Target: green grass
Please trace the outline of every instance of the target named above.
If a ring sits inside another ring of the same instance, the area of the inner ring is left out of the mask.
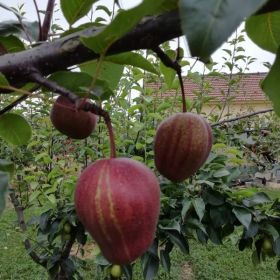
[[[14,209],[6,209],[0,217],[0,280],[36,280],[49,279],[45,269],[34,263],[27,253],[25,249],[22,241],[24,237],[20,231],[16,223],[16,215]],[[181,269],[181,265],[183,261],[182,255],[177,251],[173,251],[173,264],[170,275],[161,269],[158,276],[155,280],[163,280],[180,279]],[[84,279],[96,279],[100,280],[104,278],[96,276],[96,268],[93,261],[88,261],[87,265],[82,272]],[[140,264],[136,264],[134,271],[134,279],[143,279],[142,277]],[[31,217],[31,213],[26,212],[26,217]]]
[[[260,265],[255,267],[252,263],[251,256],[252,252],[248,250],[240,252],[236,246],[229,241],[225,245],[219,246],[209,244],[206,246],[198,244],[194,242],[191,243],[191,250],[190,255],[186,258],[192,265],[196,280],[275,280],[280,278],[280,273],[277,271],[275,258],[269,259]]]
[[[0,218],[0,279],[6,280],[10,279],[17,280],[30,280],[32,275],[32,279],[35,280],[47,279],[47,275],[44,269],[34,263],[25,250],[22,242],[23,238],[22,234],[19,230],[16,223],[16,216],[15,212],[11,209],[6,209]]]
[[[274,199],[279,198],[280,200],[280,191],[276,189],[262,189],[262,191],[266,192],[269,196],[270,198],[274,200]]]
[[[172,267],[170,275],[161,270],[158,276],[155,280],[173,280],[188,279],[182,269],[183,265],[187,262],[191,264],[194,276],[192,280],[273,280],[280,279],[280,274],[277,270],[276,265],[276,258],[268,259],[259,266],[253,266],[251,259],[251,251],[247,250],[240,252],[235,244],[235,235],[233,235],[231,240],[228,240],[223,246],[218,246],[211,244],[205,246],[192,241],[190,244],[190,255],[186,256],[182,255],[177,249],[172,252]],[[16,224],[16,216],[13,209],[6,209],[0,218],[0,280],[6,280],[10,279],[17,280],[35,280],[48,279],[46,271],[42,268],[33,262],[26,252],[22,243],[23,237]],[[96,269],[93,261],[88,261],[87,265],[83,273],[85,280],[95,279],[99,280],[103,278],[96,276]],[[259,191],[264,191],[273,199],[280,198],[280,192],[276,190],[259,189]],[[134,270],[134,280],[143,280],[140,264],[137,264]],[[31,217],[31,212],[26,215]]]

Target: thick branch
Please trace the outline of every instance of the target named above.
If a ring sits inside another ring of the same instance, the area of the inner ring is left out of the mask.
[[[42,75],[47,75],[59,70],[63,70],[71,66],[79,64],[86,61],[98,58],[100,56],[84,46],[80,41],[80,36],[92,36],[100,31],[100,28],[90,28],[62,38],[53,42],[44,43],[41,45],[32,49],[21,52],[10,54],[6,54],[0,57],[0,70],[13,85],[19,86],[24,83],[30,81],[29,74],[36,68]],[[133,30],[117,41],[107,50],[107,55],[116,54],[128,51],[143,49],[149,49],[171,39],[178,37],[182,34],[178,12],[173,11],[157,17],[153,17],[138,24]]]
[[[270,0],[255,14],[260,14],[273,12],[278,11],[280,10],[280,1],[278,0]]]

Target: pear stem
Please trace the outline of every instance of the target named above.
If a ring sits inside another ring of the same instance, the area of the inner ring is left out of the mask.
[[[116,156],[116,148],[114,134],[111,119],[108,113],[106,111],[106,113],[103,117],[107,127],[109,135],[110,147],[110,158],[115,158]]]
[[[179,80],[181,89],[182,99],[182,110],[184,114],[187,110],[185,93],[182,75],[181,67],[178,61],[180,60],[180,58],[179,49],[178,49],[176,57],[176,60],[174,61],[158,46],[156,46],[151,49],[157,54],[157,55],[161,61],[165,66],[175,70]]]
[[[184,86],[181,72],[181,68],[176,71],[177,73],[177,74],[180,84],[181,89],[182,101],[182,110],[184,114],[187,111],[186,100]]]

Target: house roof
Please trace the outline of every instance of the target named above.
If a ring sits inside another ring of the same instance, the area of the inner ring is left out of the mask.
[[[194,99],[201,94],[207,95],[213,98],[212,102],[224,100],[229,97],[233,97],[233,102],[261,102],[268,101],[268,99],[262,90],[260,86],[261,81],[264,79],[267,73],[245,73],[247,74],[222,75],[217,76],[207,75],[203,77],[201,76],[196,76],[189,78],[188,77],[184,79],[184,85],[186,96],[192,99]],[[161,94],[162,98],[170,96],[174,96],[176,90],[169,90]],[[153,83],[147,86],[159,90],[162,88],[162,84]]]

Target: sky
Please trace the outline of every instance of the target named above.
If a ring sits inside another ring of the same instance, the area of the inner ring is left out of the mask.
[[[250,65],[248,72],[266,72],[269,70],[263,66],[263,62],[269,62],[272,64],[275,58],[275,55],[261,49],[250,40],[245,33],[245,41],[240,45],[245,49],[245,53],[242,53],[246,56],[250,56],[256,58],[256,62]],[[26,13],[25,15],[26,19],[32,21],[37,20],[37,15],[34,6],[33,0],[0,0],[0,2],[8,6],[13,6],[15,7],[23,3],[25,4],[24,9]],[[223,44],[212,56],[213,60],[218,63],[217,69],[223,69],[224,61],[222,57],[226,54],[221,50],[229,47],[227,44]],[[59,24],[67,29],[67,22],[63,18],[62,14],[56,8],[54,19],[55,23]],[[137,4],[141,3],[141,0],[132,0],[128,1],[124,0],[119,0],[119,1],[123,8],[127,9],[137,5]],[[0,8],[0,21],[15,19],[15,16],[5,10]],[[186,59],[190,62],[191,66],[193,64],[194,60],[191,59],[189,54],[187,44],[185,39],[181,40],[182,47],[184,47]],[[47,4],[47,0],[36,0],[40,10],[45,10]],[[204,68],[202,63],[198,62],[194,65],[193,71],[202,72]],[[102,0],[97,2],[101,4],[109,5],[111,8],[113,1],[111,0]],[[75,24],[77,25],[83,23],[87,19],[82,19]],[[238,29],[239,33],[244,27],[243,23]],[[58,6],[59,2],[58,0],[56,2]]]

